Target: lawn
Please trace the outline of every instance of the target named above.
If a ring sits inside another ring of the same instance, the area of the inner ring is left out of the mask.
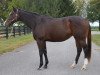
[[[33,41],[33,39],[32,34],[26,34],[28,35],[16,36],[15,38],[13,37],[8,38],[10,39],[1,38],[0,41],[0,54],[11,51],[21,46]]]
[[[100,34],[94,34],[96,35],[92,35],[92,40],[96,45],[100,46]]]

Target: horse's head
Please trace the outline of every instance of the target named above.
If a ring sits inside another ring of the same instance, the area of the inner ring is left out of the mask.
[[[6,27],[7,26],[8,27],[9,26],[17,21],[18,21],[19,17],[19,13],[18,9],[13,7],[13,9],[10,13],[9,16],[4,23]]]

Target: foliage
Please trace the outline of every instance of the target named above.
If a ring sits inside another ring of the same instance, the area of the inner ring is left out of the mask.
[[[4,20],[6,18],[9,12],[8,11],[8,6],[11,1],[12,0],[2,0],[2,2],[0,4],[0,18],[1,16]]]
[[[73,3],[72,4],[72,0],[60,0],[59,3],[59,15],[60,17],[65,16],[69,16],[77,14],[75,12],[75,7]]]
[[[90,0],[90,4],[87,11],[88,11],[88,18],[93,21],[98,20],[100,20],[100,0]]]
[[[56,17],[58,12],[58,1],[60,0],[34,0],[32,5],[31,9],[34,13],[34,11],[40,13],[41,14],[45,14],[51,16]]]
[[[99,20],[99,32],[100,30],[100,0],[90,0],[90,4],[87,11],[88,13],[88,18],[92,21]]]
[[[28,11],[37,12],[41,14],[44,14],[49,16],[58,17],[66,16],[71,15],[75,15],[75,10],[74,6],[72,2],[72,0],[3,0],[3,3],[0,3],[0,16],[5,19],[10,11],[12,10],[12,6],[24,9]]]
[[[73,0],[73,2],[75,5],[77,15],[79,15],[85,18],[87,17],[87,8],[89,4],[89,1],[91,0]]]
[[[85,0],[73,0],[73,2],[75,6],[77,15],[81,15],[82,9],[83,9],[84,1]]]

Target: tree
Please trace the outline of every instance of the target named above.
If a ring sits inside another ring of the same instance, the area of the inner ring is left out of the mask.
[[[56,17],[58,12],[58,4],[59,0],[34,0],[31,8],[32,10],[33,11],[38,12],[38,13],[50,16]]]
[[[88,18],[92,21],[99,20],[99,31],[100,29],[100,0],[90,0],[90,4],[87,11],[88,13]]]
[[[76,15],[75,11],[75,7],[73,3],[72,4],[72,0],[59,0],[59,15],[60,17],[65,16]]]
[[[72,0],[33,0],[33,3],[31,7],[31,11],[35,11],[41,14],[43,14],[55,17],[61,17],[66,16],[75,15],[75,11],[74,4],[73,5]],[[70,11],[69,12],[69,10],[70,10]]]
[[[81,16],[85,18],[87,17],[87,10],[86,12],[89,2],[89,0],[73,0],[73,2],[75,5],[77,15]]]
[[[75,12],[74,3],[73,5],[72,0],[2,0],[3,2],[2,7],[0,4],[0,13],[3,13],[1,14],[0,15],[3,16],[1,17],[5,19],[9,13],[12,9],[12,6],[19,8],[20,8],[24,9],[28,11],[40,13],[41,14],[50,16],[55,17],[60,17],[73,15],[77,14]]]
[[[9,13],[8,10],[8,6],[11,1],[12,0],[2,0],[0,4],[0,17],[4,19],[6,18],[8,13]]]

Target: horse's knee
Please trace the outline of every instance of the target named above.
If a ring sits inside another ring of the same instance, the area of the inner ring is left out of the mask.
[[[88,47],[87,46],[83,48],[84,53],[87,53],[88,51]]]
[[[86,41],[84,40],[85,41],[80,41],[80,44],[83,49],[86,45]]]
[[[42,49],[40,50],[39,51],[39,55],[42,56],[44,52]]]

